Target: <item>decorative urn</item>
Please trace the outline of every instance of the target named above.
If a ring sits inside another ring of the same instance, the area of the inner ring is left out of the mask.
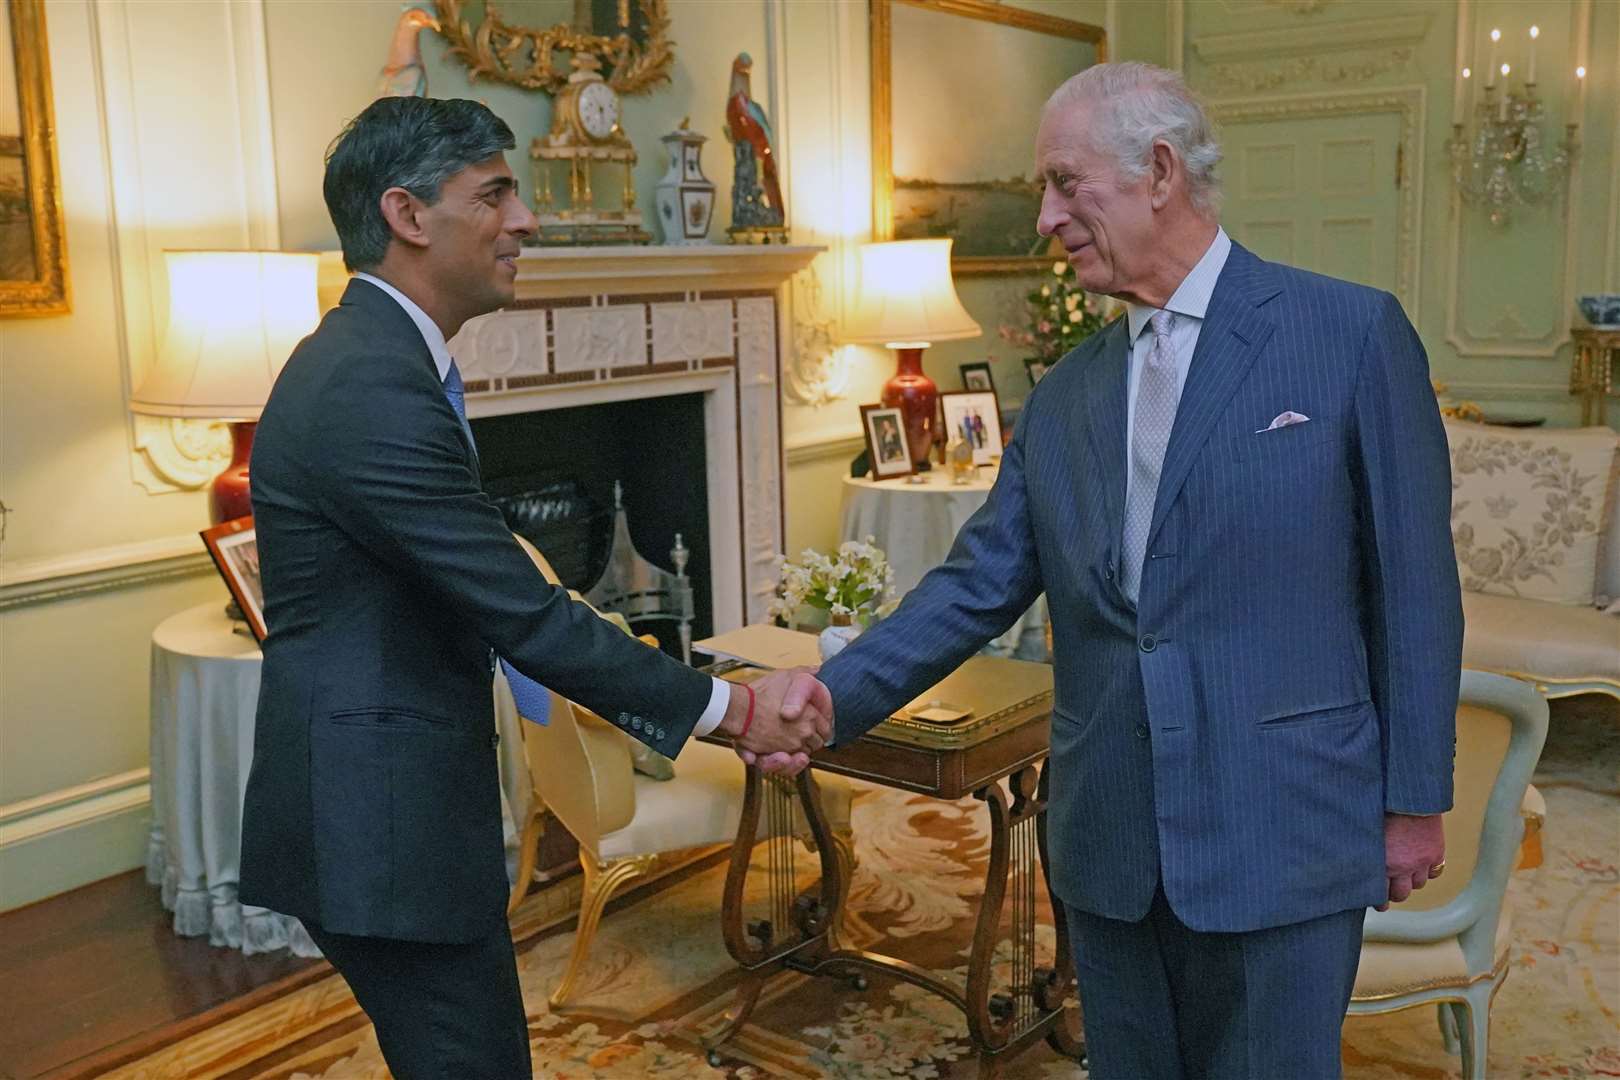
[[[701,148],[708,138],[689,130],[687,118],[679,126],[661,139],[669,152],[669,168],[656,186],[656,202],[663,241],[667,245],[691,245],[707,243],[707,235],[714,208],[715,186],[701,171]]]

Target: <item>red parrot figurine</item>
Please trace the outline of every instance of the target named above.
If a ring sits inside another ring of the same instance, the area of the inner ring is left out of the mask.
[[[729,96],[726,111],[728,136],[733,144],[736,170],[733,188],[733,226],[781,227],[786,221],[773,145],[774,137],[769,120],[761,107],[752,99],[750,85],[752,58],[744,51],[733,61]]]

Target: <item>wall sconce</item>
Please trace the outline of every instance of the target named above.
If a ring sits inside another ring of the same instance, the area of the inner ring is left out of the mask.
[[[1577,120],[1566,123],[1563,141],[1549,150],[1543,144],[1544,105],[1537,94],[1536,59],[1539,26],[1529,27],[1529,56],[1521,92],[1510,88],[1511,63],[1496,61],[1501,32],[1493,28],[1483,91],[1472,107],[1472,131],[1464,115],[1474,71],[1464,65],[1454,91],[1453,134],[1445,146],[1452,162],[1453,182],[1464,204],[1484,207],[1493,226],[1502,227],[1509,223],[1514,207],[1541,205],[1562,196],[1579,149]],[[1586,68],[1577,66],[1571,115],[1579,118],[1584,98]]]

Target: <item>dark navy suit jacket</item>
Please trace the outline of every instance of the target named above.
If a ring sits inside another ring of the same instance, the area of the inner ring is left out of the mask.
[[[552,689],[605,716],[629,712],[645,718],[636,735],[666,755],[675,756],[711,698],[712,679],[634,641],[543,580],[480,489],[475,453],[447,399],[423,335],[396,301],[368,282],[354,281],[314,333],[298,346],[279,377],[258,427],[250,469],[268,629],[243,822],[240,897],[339,933],[432,942],[476,942],[502,924],[508,888],[504,868],[491,682],[495,653]]]
[[[1450,463],[1421,343],[1392,295],[1264,261],[1234,243],[1203,323],[1164,460],[1136,609],[1116,585],[1126,478],[1127,329],[1123,318],[1085,342],[1043,378],[1028,398],[988,502],[961,530],[946,563],[926,576],[895,613],[822,668],[835,702],[838,742],[855,737],[948,673],[1046,592],[1054,634],[1055,678],[1049,817],[1052,885],[1061,899],[1098,916],[1141,919],[1160,880],[1176,914],[1194,930],[1245,932],[1384,901],[1384,812],[1434,813],[1449,809],[1463,618],[1449,525]],[[1263,432],[1288,409],[1309,421]]]

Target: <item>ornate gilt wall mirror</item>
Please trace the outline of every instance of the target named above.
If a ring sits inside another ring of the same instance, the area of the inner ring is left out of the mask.
[[[957,274],[1023,272],[1046,264],[1048,243],[1034,231],[1042,188],[1034,174],[1034,140],[1040,109],[1051,92],[1068,77],[1108,58],[1104,28],[987,0],[870,0],[874,237],[880,240],[954,237],[953,269]]]
[[[0,135],[0,316],[37,316],[66,313],[70,308],[70,291],[57,160],[43,0],[0,0]]]
[[[674,57],[667,0],[502,0],[436,0],[437,13],[449,53],[467,65],[470,80],[489,79],[554,95],[565,86],[571,70],[568,57],[554,54],[590,53],[600,60],[604,79],[620,94],[636,94],[668,80]]]

